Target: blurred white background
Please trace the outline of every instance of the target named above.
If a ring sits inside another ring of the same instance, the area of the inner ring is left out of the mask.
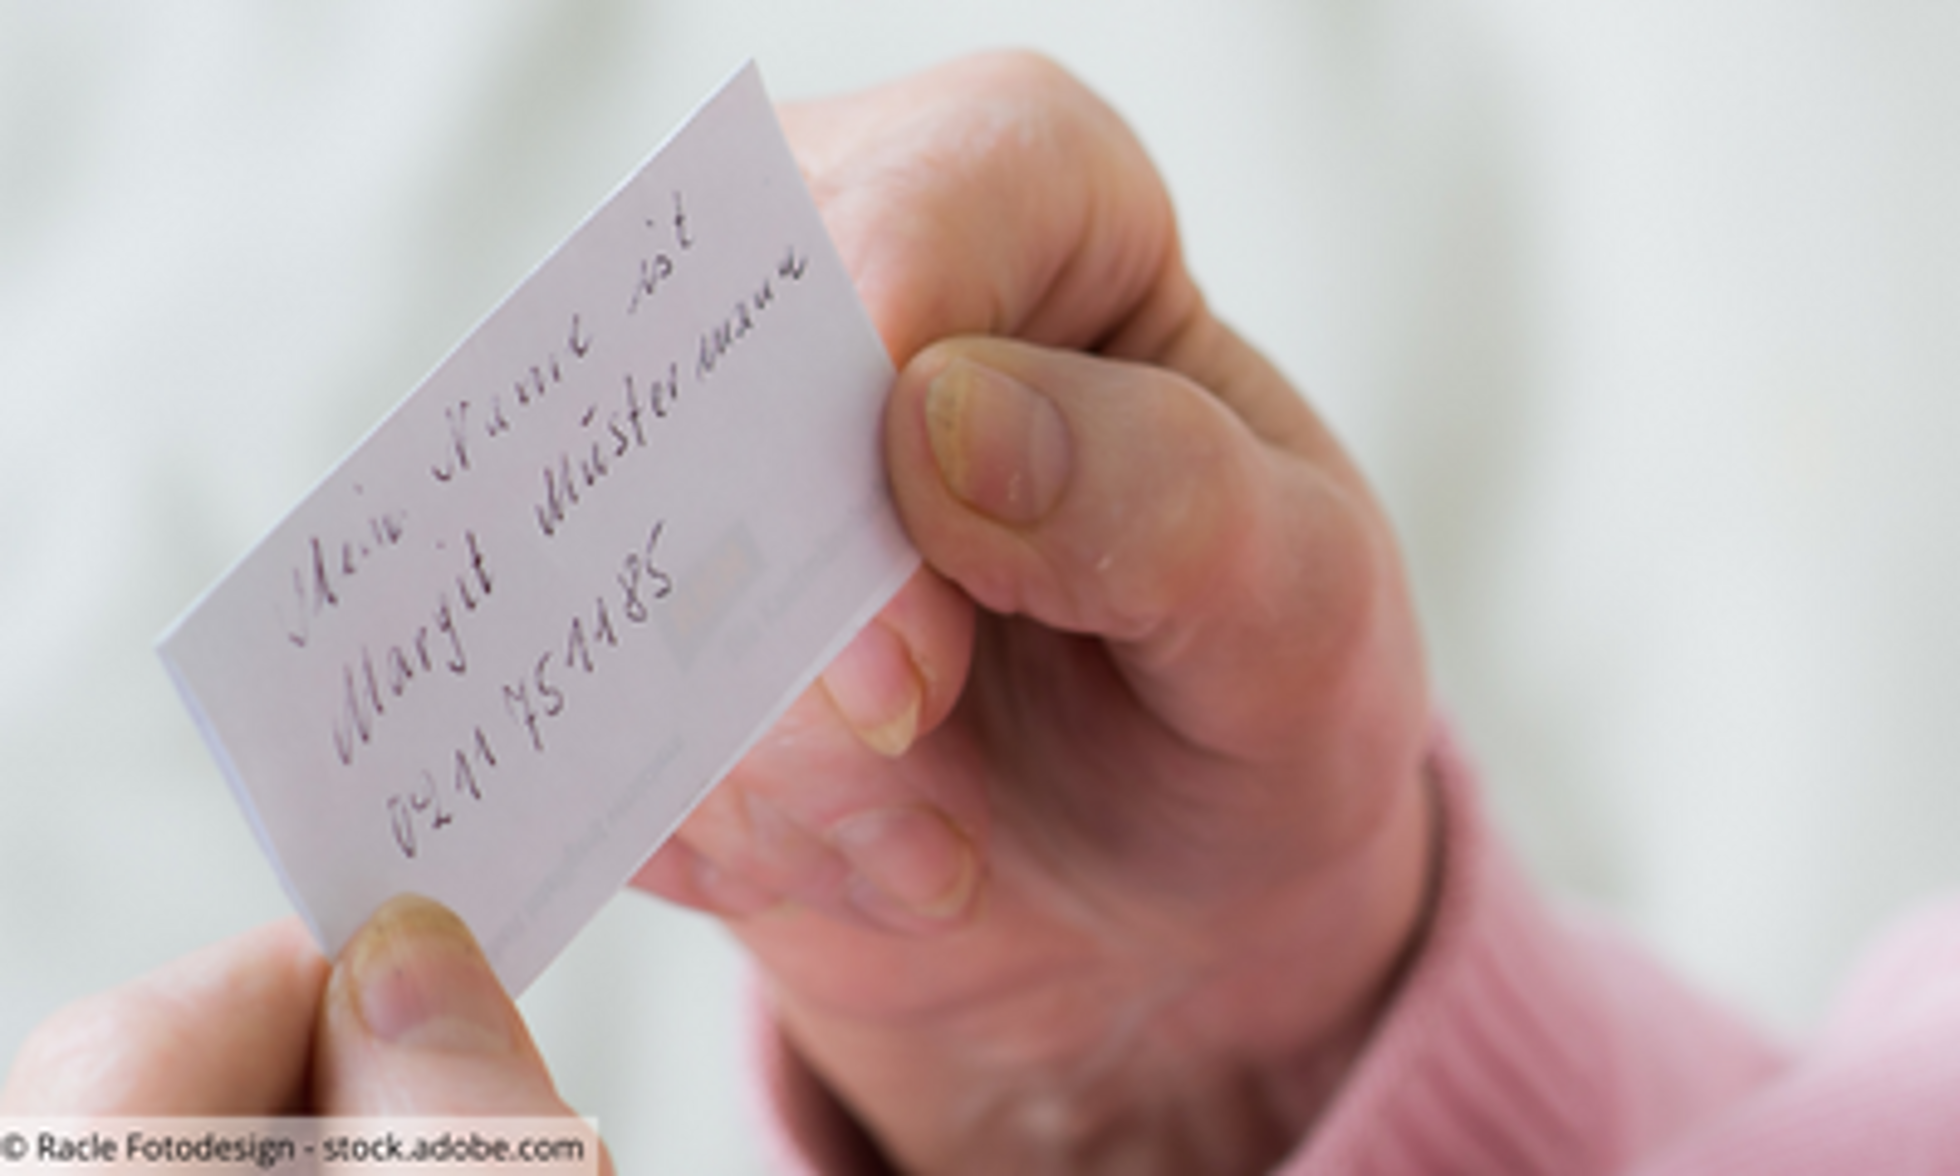
[[[1891,912],[1960,878],[1960,93],[1960,7],[1902,0],[1698,0],[1570,5],[1534,0],[675,1],[670,3],[38,4],[0,0],[0,1059],[57,1004],[285,910],[284,898],[149,649],[155,636],[745,56],[784,98],[856,87],[983,46],[1045,48],[1107,96],[1151,147],[1179,203],[1195,271],[1217,306],[1300,383],[1355,448],[1401,525],[1445,699],[1483,760],[1499,816],[1548,888],[1609,909],[1700,982],[1792,1033],[1815,1021],[1857,949]],[[623,895],[523,1001],[570,1100],[601,1119],[627,1171],[740,1172],[761,1167],[738,1076],[739,960],[710,924]]]

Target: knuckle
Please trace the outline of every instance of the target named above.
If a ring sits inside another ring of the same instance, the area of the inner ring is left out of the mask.
[[[965,62],[958,90],[961,106],[975,116],[965,120],[965,132],[959,137],[958,150],[976,158],[1002,153],[1017,161],[1036,160],[1059,163],[1097,157],[1107,149],[1111,133],[1122,124],[1115,114],[1097,95],[1054,59],[1033,50],[1017,49],[984,53]],[[1016,183],[1025,183],[1026,167],[1010,169]]]

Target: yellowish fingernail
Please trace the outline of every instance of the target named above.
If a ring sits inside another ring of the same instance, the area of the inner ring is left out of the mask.
[[[889,627],[875,621],[861,632],[825,671],[822,681],[838,712],[865,745],[886,758],[896,758],[908,751],[918,736],[924,699],[923,688],[903,641]]]
[[[1056,506],[1069,480],[1072,467],[1072,445],[1067,423],[1053,402],[1021,380],[1002,371],[962,358],[954,360],[934,378],[926,393],[924,408],[929,441],[944,484],[952,494],[982,513],[1015,527],[1040,522]]]
[[[388,901],[344,948],[334,981],[344,988],[363,1024],[374,1037],[405,1048],[479,1054],[506,1054],[517,1048],[513,1007],[467,926],[446,907],[420,896],[402,895]]]
[[[864,742],[875,751],[888,758],[896,758],[904,754],[911,746],[916,738],[919,714],[918,698],[915,694],[909,704],[896,716],[884,724],[859,731]]]

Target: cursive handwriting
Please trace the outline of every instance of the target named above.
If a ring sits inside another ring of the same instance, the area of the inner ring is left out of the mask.
[[[407,512],[403,510],[386,510],[369,515],[362,530],[337,540],[324,540],[318,535],[309,536],[306,545],[307,555],[290,569],[294,611],[286,616],[286,638],[296,647],[305,648],[311,639],[313,619],[328,608],[339,606],[343,582],[358,575],[374,557],[402,542],[406,534]],[[364,492],[358,483],[352,488],[357,496]]]
[[[392,702],[403,698],[418,679],[435,676],[439,670],[458,677],[468,673],[469,663],[458,622],[457,604],[467,613],[474,613],[491,594],[494,583],[486,558],[473,531],[466,531],[463,538],[465,565],[440,592],[428,616],[402,639],[382,645],[378,657],[372,645],[361,644],[358,655],[343,663],[340,693],[331,724],[334,750],[341,766],[352,767],[359,747],[371,743]]]
[[[477,719],[458,729],[466,734],[384,798],[386,826],[395,848],[408,860],[426,855],[435,837],[493,794],[506,742],[545,755],[556,727],[606,665],[677,591],[659,556],[666,520],[653,522],[643,542],[613,563],[608,583],[558,623],[555,635],[493,685],[502,720]],[[561,534],[578,509],[613,475],[653,448],[657,428],[681,409],[687,394],[706,385],[766,324],[790,287],[804,279],[810,259],[792,243],[760,278],[693,337],[692,354],[640,363],[618,374],[615,394],[589,401],[552,457],[539,467],[538,493],[529,505],[539,531],[547,541]],[[430,681],[469,679],[482,672],[472,659],[468,620],[490,601],[498,580],[475,529],[463,529],[453,572],[413,622],[384,639],[347,642],[333,691],[330,732],[337,763],[352,769],[381,734],[400,703]],[[535,406],[576,394],[574,375],[593,355],[594,337],[576,310],[567,317],[561,342],[513,375],[507,388],[454,399],[443,407],[439,458],[427,467],[435,482],[449,485],[479,466],[483,448],[521,429]],[[318,615],[339,605],[348,585],[382,552],[401,545],[410,534],[407,510],[372,511],[350,536],[310,536],[292,570],[285,628],[294,647],[308,647]],[[646,308],[675,276],[696,241],[681,192],[674,191],[671,216],[644,218],[651,235],[639,258],[627,308],[629,315]]]
[[[563,628],[563,639],[544,650],[515,682],[499,687],[506,714],[516,725],[534,751],[544,752],[544,727],[565,713],[569,700],[561,674],[590,676],[598,670],[602,658],[622,644],[622,622],[627,630],[646,624],[652,617],[651,606],[673,594],[675,581],[654,559],[666,523],[654,522],[643,544],[625,554],[612,569],[611,582],[593,597],[592,612],[574,614]],[[407,859],[416,859],[425,850],[428,838],[453,825],[464,808],[487,799],[485,789],[501,762],[491,736],[480,722],[440,762],[439,770],[424,768],[417,773],[415,783],[385,798],[385,819],[396,849]]]
[[[807,268],[807,259],[799,254],[792,244],[777,264],[773,276],[765,278],[747,297],[737,301],[721,320],[700,336],[695,367],[696,380],[705,381],[737,345],[757,329],[760,315],[776,301],[778,281],[795,282],[803,277]]]
[[[679,255],[692,248],[694,243],[688,224],[681,193],[676,191],[672,194],[673,210],[671,221],[665,224],[651,217],[645,219],[645,227],[655,231],[657,241],[666,237],[666,229],[671,228],[672,250],[661,244],[640,259],[637,279],[634,284],[627,308],[627,314],[637,313],[643,303],[653,297],[665,281],[676,272]]]
[[[572,313],[563,346],[553,350],[513,378],[509,392],[492,392],[481,406],[467,398],[459,399],[444,408],[448,451],[428,469],[438,483],[448,483],[471,469],[472,446],[477,439],[494,440],[513,428],[513,409],[519,412],[545,400],[567,377],[567,372],[587,358],[593,345],[592,336],[584,331],[579,313]]]
[[[540,495],[533,505],[534,518],[544,538],[557,537],[576,507],[628,457],[647,448],[651,423],[670,417],[683,398],[682,370],[677,362],[669,361],[637,375],[630,371],[623,375],[624,395],[605,411],[595,402],[578,417],[578,438],[539,468]],[[766,277],[699,336],[692,376],[696,384],[703,383],[735,348],[759,329],[764,313],[777,303],[781,286],[801,280],[807,269],[808,260],[791,245]]]
[[[647,379],[643,390],[629,371],[624,377],[624,401],[602,415],[597,404],[589,407],[579,418],[580,439],[542,468],[543,496],[534,508],[537,523],[546,539],[555,536],[573,509],[581,502],[581,495],[614,471],[617,462],[647,447],[649,418],[665,418],[679,395],[678,364],[669,364],[666,371]]]

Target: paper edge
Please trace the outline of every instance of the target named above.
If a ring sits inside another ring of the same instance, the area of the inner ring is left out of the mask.
[[[323,953],[328,951],[327,941],[317,918],[292,881],[291,873],[263,822],[261,815],[228,750],[193,689],[167,651],[159,647],[156,653],[172,683],[244,814],[248,825],[270,864],[282,890]]]

